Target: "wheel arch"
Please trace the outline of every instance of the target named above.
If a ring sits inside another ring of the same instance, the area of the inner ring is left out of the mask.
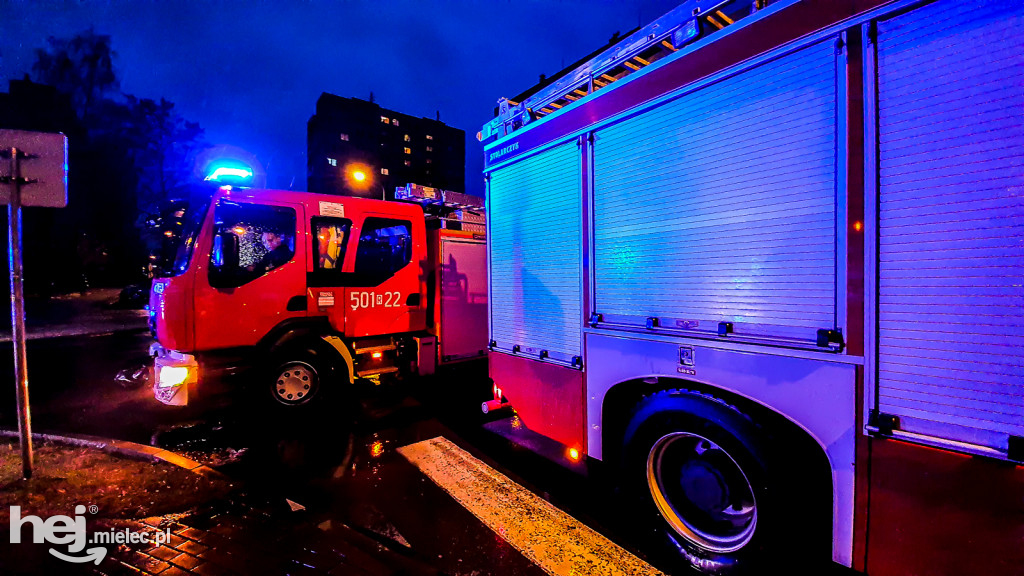
[[[830,471],[827,447],[812,431],[783,413],[757,400],[725,388],[681,378],[653,375],[645,377],[638,377],[618,383],[607,391],[602,401],[602,444],[609,447],[618,446],[621,442],[632,410],[646,397],[655,393],[675,389],[688,390],[715,399],[749,417],[756,423],[772,430],[790,434],[794,438],[804,438],[805,447],[822,456]],[[614,450],[605,452],[604,461],[614,456]],[[658,379],[656,384],[649,383],[651,379]]]
[[[295,345],[300,341],[317,339],[332,332],[330,325],[326,317],[314,317],[312,318],[292,318],[281,321],[265,334],[257,343],[256,348],[262,353],[271,354],[287,346]]]
[[[327,359],[335,372],[342,368],[345,372],[342,378],[351,384],[354,380],[354,366],[351,354],[345,342],[334,333],[326,317],[298,318],[285,320],[278,324],[262,338],[256,348],[258,352],[268,358],[272,358],[282,351],[294,348],[302,348]]]

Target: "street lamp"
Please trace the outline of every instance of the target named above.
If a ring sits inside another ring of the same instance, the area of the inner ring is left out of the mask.
[[[383,185],[372,176],[373,172],[371,167],[365,164],[359,163],[350,163],[344,167],[344,176],[346,181],[347,187],[361,197],[377,186],[381,187],[382,195],[382,199],[386,198],[384,191]]]

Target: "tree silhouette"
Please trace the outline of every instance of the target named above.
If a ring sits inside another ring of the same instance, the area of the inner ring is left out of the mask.
[[[61,92],[70,95],[74,109],[81,119],[86,119],[96,103],[101,99],[116,93],[119,83],[113,68],[114,53],[111,47],[111,36],[96,34],[94,30],[90,29],[69,39],[49,37],[47,41],[49,47],[36,49],[36,60],[32,69],[37,82],[54,86]]]
[[[121,94],[115,68],[111,37],[90,29],[71,38],[47,38],[47,48],[36,49],[36,61],[32,68],[36,81],[54,86],[68,96],[84,129],[76,141],[70,141],[69,216],[75,221],[59,233],[77,238],[79,263],[83,268],[81,276],[86,284],[115,284],[141,279],[141,272],[164,239],[160,231],[151,229],[146,225],[165,205],[170,191],[190,180],[195,157],[206,147],[202,129],[179,115],[171,102]]]

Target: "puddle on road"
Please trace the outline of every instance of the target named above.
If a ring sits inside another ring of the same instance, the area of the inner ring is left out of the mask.
[[[258,419],[245,414],[229,413],[161,429],[153,436],[153,444],[180,451],[241,481],[246,492],[265,500],[283,502],[285,498],[306,508],[303,512],[317,523],[343,523],[393,549],[423,556],[439,569],[449,574],[495,573],[508,574],[538,574],[543,573],[510,546],[494,536],[457,503],[445,495],[396,451],[400,447],[452,432],[431,416],[431,411],[399,390],[374,389],[360,399],[360,409],[350,418]]]
[[[259,418],[237,412],[229,412],[209,418],[160,427],[152,436],[151,445],[173,450],[215,468],[246,483],[254,491],[266,491],[294,499],[330,500],[332,496],[377,488],[394,460],[396,447],[431,437],[438,432],[436,421],[430,431],[419,431],[429,419],[419,402],[408,398],[371,397],[361,399],[361,411],[348,418]]]

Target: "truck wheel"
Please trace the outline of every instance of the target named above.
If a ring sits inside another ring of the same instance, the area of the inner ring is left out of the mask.
[[[782,507],[786,502],[784,487],[769,476],[764,442],[766,433],[740,412],[717,398],[685,390],[670,390],[649,395],[636,408],[625,431],[620,474],[620,487],[629,502],[628,508],[655,537],[655,553],[666,555],[667,561],[708,574],[736,574],[755,569],[766,561],[782,528]],[[799,509],[795,508],[785,513],[799,515]]]
[[[332,398],[340,395],[341,382],[337,382],[337,371],[328,354],[316,347],[291,347],[273,354],[265,372],[263,394],[271,405],[280,411],[297,412],[304,412],[318,406],[329,404]]]

